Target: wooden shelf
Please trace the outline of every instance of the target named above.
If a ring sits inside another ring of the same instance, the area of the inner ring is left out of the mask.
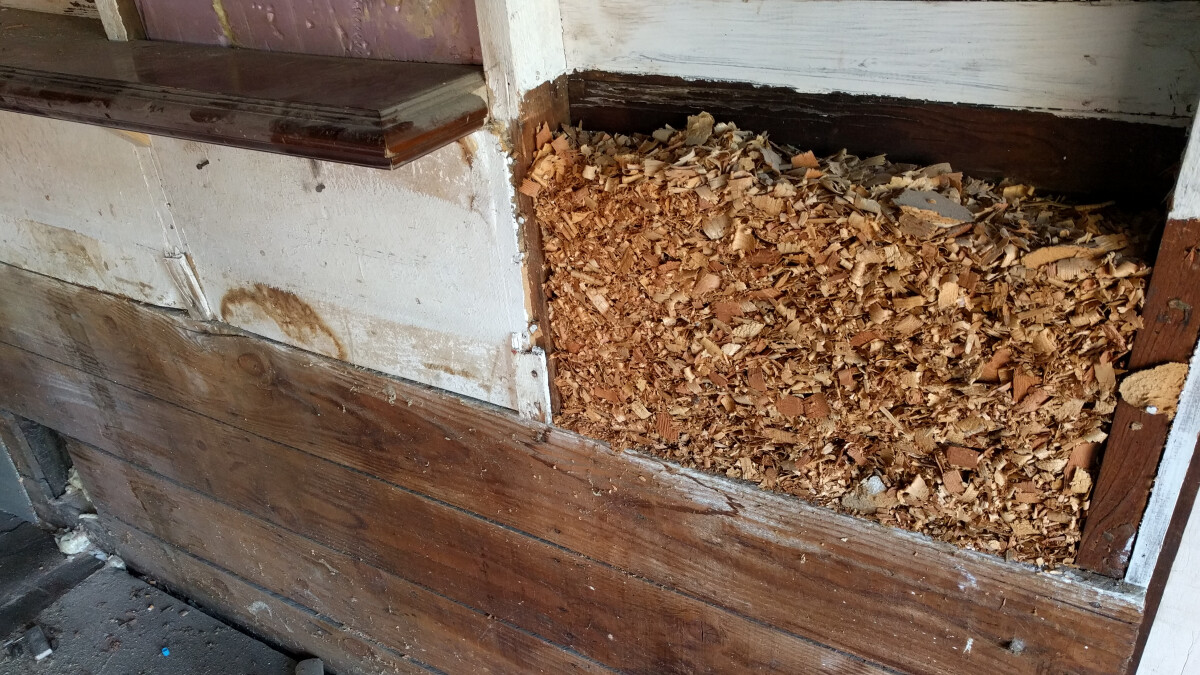
[[[412,63],[300,55],[152,41],[108,42],[99,21],[16,10],[0,10],[0,109],[72,121],[325,160],[393,169],[480,128],[487,114],[482,69],[477,66]]]

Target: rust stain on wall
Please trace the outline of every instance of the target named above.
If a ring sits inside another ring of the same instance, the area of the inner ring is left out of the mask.
[[[343,345],[321,316],[306,302],[294,293],[259,283],[249,287],[232,289],[223,296],[221,303],[221,318],[228,323],[243,326],[262,322],[265,318],[276,324],[282,333],[299,345],[319,353],[345,360],[346,354]]]

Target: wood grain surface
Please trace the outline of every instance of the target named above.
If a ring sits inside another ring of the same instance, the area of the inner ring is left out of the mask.
[[[732,121],[743,129],[769,133],[771,140],[828,155],[843,149],[861,156],[886,154],[891,161],[925,164],[949,162],[954,169],[979,179],[1011,179],[1032,184],[1041,190],[1147,206],[1160,206],[1171,189],[1187,139],[1187,128],[1099,118],[1067,118],[1044,112],[840,93],[806,94],[788,88],[650,75],[633,75],[590,71],[571,74],[569,82],[572,121],[592,130],[627,133],[649,133],[666,124],[684,129],[687,116],[706,110],[722,121]],[[1127,171],[1112,171],[1113,166],[1132,167]]]
[[[1147,504],[1171,425],[1164,415],[1154,415],[1121,401],[1118,405],[1086,521],[1077,561],[1081,566],[1109,576],[1122,577],[1128,566],[1135,536]],[[1142,314],[1145,324],[1135,337],[1128,367],[1134,371],[1168,362],[1189,362],[1200,335],[1200,315],[1195,314],[1200,302],[1200,219],[1186,220],[1172,219],[1167,222],[1148,288]]]
[[[638,670],[702,664],[786,664],[791,659],[824,659],[846,673],[872,667],[848,655],[906,672],[951,673],[967,670],[1113,672],[1127,665],[1140,616],[1138,601],[1067,575],[1046,574],[806,505],[800,501],[639,455],[612,452],[601,445],[488,408],[239,333],[0,266],[1,407],[40,421],[284,529],[362,558],[366,563],[490,613],[613,667]],[[628,638],[631,625],[644,632],[639,642]]]
[[[481,68],[474,66],[395,62],[275,53],[143,40],[110,42],[99,23],[85,19],[13,10],[0,13],[0,109],[184,139],[392,169],[481,128],[488,109],[480,93],[484,83]]]

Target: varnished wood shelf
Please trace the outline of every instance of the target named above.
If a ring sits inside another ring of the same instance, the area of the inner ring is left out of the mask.
[[[487,114],[482,69],[477,66],[399,62],[314,56],[152,41],[108,42],[99,21],[16,10],[0,10],[0,109],[103,126],[325,160],[394,169],[481,127]]]

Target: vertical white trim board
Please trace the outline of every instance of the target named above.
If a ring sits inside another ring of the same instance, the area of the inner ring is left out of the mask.
[[[1171,427],[1156,476],[1156,481],[1140,525],[1126,576],[1126,582],[1142,587],[1148,586],[1159,556],[1181,488],[1200,434],[1200,344],[1191,358],[1189,371],[1180,400],[1176,417]],[[1179,179],[1176,184],[1173,207],[1169,217],[1173,219],[1200,218],[1200,128],[1193,124]]]
[[[1179,220],[1200,218],[1200,125],[1193,121],[1188,147],[1185,153],[1181,170],[1176,185],[1170,217]],[[1200,33],[1196,42],[1200,45]],[[1200,53],[1200,47],[1196,50]]]
[[[806,93],[838,92],[1085,114],[1103,113],[1189,117],[1200,90],[1200,2],[899,2],[877,0],[559,0],[568,69],[661,75],[790,87]]]

